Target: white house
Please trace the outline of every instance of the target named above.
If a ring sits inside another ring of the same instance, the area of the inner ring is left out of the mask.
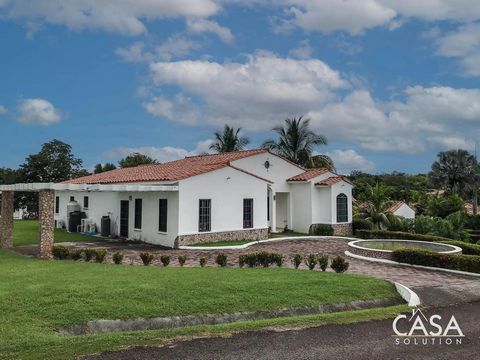
[[[188,157],[184,159],[156,165],[144,165],[132,168],[119,169],[71,180],[62,184],[63,189],[55,192],[55,219],[58,227],[69,222],[67,208],[77,207],[100,230],[103,216],[110,217],[110,233],[116,236],[171,247],[201,242],[248,239],[256,240],[268,238],[268,229],[275,231],[289,229],[300,232],[308,232],[312,224],[331,224],[336,234],[350,234],[352,214],[352,185],[347,179],[323,168],[307,170],[264,149]]]
[[[415,210],[411,208],[408,204],[403,201],[397,201],[387,210],[396,216],[400,216],[409,219],[414,219],[415,217]]]

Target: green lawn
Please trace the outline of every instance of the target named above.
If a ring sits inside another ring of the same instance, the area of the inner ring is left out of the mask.
[[[309,236],[308,234],[297,232],[291,231],[287,231],[289,232],[275,233],[270,233],[269,235],[269,239],[272,239],[282,237],[300,237]]]
[[[199,243],[190,245],[190,246],[199,247],[208,247],[227,246],[235,246],[242,245],[253,242],[252,240],[231,240],[229,241],[210,242],[204,243]]]
[[[117,348],[127,345],[158,344],[173,336],[208,332],[216,333],[245,328],[259,328],[263,326],[343,321],[391,315],[404,307],[356,312],[280,319],[215,326],[201,326],[178,329],[68,337],[59,336],[55,331],[61,326],[85,322],[89,320],[180,315],[197,315],[262,310],[335,303],[361,299],[398,297],[392,284],[382,280],[360,276],[277,268],[261,269],[217,268],[169,268],[100,264],[66,261],[44,261],[27,258],[6,250],[0,250],[0,345],[0,359],[68,359],[76,355]]]
[[[14,220],[14,225],[13,242],[14,246],[25,245],[36,245],[38,242],[38,221],[34,220]],[[88,241],[93,239],[91,237],[77,233],[69,233],[62,229],[55,229],[54,239],[56,243],[61,242],[69,242]]]

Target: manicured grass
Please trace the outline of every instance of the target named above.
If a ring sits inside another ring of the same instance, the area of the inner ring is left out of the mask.
[[[14,246],[25,245],[36,245],[38,242],[38,221],[34,220],[14,220],[14,225],[13,242]],[[69,242],[88,241],[93,239],[91,237],[77,233],[69,233],[62,229],[55,229],[54,239],[56,243],[61,242]]]
[[[257,322],[245,322],[238,325],[206,326],[169,330],[67,337],[59,336],[55,331],[61,326],[82,323],[88,320],[183,315],[200,315],[244,311],[267,310],[282,308],[336,303],[362,299],[381,298],[393,298],[398,296],[391,284],[382,280],[360,276],[276,268],[263,269],[213,268],[169,268],[100,264],[66,261],[42,261],[23,257],[10,251],[0,249],[0,359],[63,359],[82,354],[134,344],[157,344],[172,336],[210,331],[214,332],[274,325],[290,324],[288,319],[280,319]],[[321,317],[300,317],[289,320],[295,323],[338,320],[340,315]],[[385,314],[384,310],[376,310],[365,315]]]
[[[270,239],[282,237],[298,237],[309,236],[308,234],[297,232],[291,231],[287,232],[277,233],[270,233],[269,238]]]

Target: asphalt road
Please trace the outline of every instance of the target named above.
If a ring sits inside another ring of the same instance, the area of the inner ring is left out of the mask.
[[[480,301],[445,307],[427,309],[424,314],[428,317],[436,313],[447,319],[454,315],[465,336],[461,345],[396,345],[392,325],[392,319],[344,325],[329,325],[298,330],[244,332],[227,337],[203,338],[176,342],[163,347],[137,347],[117,352],[109,352],[87,358],[101,360],[143,359],[286,359],[433,359],[472,359],[479,358],[480,344]]]

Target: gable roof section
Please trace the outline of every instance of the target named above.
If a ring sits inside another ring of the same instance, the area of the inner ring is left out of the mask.
[[[127,183],[142,182],[165,181],[177,181],[209,172],[229,166],[238,171],[241,171],[247,174],[271,183],[270,181],[230,165],[230,162],[236,160],[256,155],[262,153],[269,152],[265,149],[258,149],[235,152],[187,157],[183,159],[161,164],[143,165],[129,168],[117,169],[111,171],[70,180],[65,182],[71,184],[104,184]]]
[[[330,186],[342,181],[346,182],[350,184],[352,183],[349,180],[342,176],[332,176],[315,183],[315,186]]]
[[[326,168],[317,168],[313,169],[310,169],[300,174],[294,176],[286,180],[289,182],[304,181],[308,181],[316,177],[326,173],[330,171]]]
[[[388,211],[393,213],[401,208],[404,204],[408,206],[404,201],[395,201],[392,206],[386,211]]]

